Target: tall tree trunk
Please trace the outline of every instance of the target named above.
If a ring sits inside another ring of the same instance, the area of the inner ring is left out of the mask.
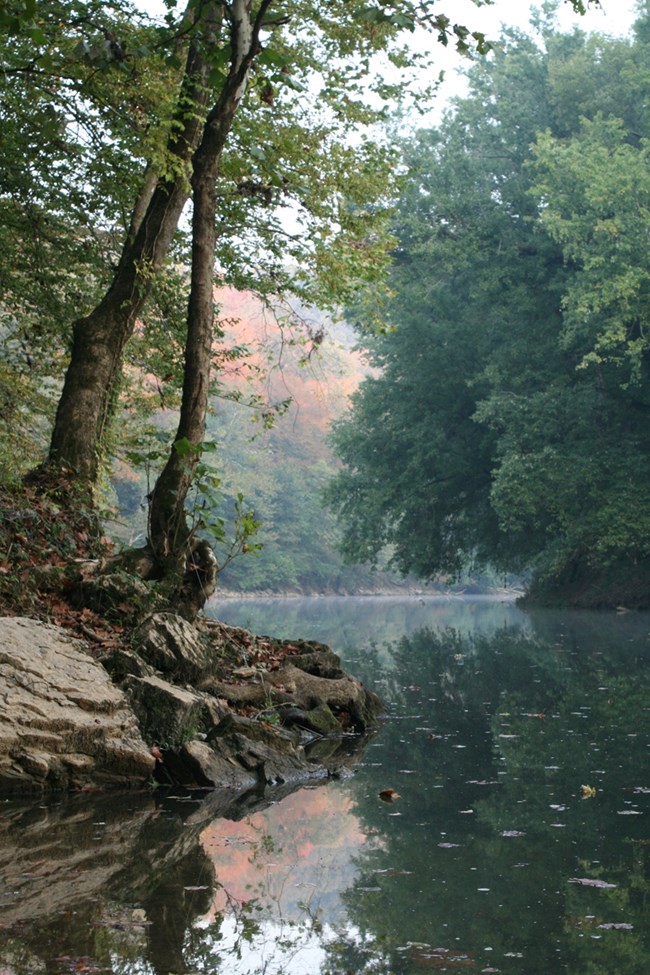
[[[189,196],[189,164],[201,136],[209,99],[208,77],[210,68],[207,47],[214,43],[217,4],[205,3],[198,14],[202,19],[190,44],[168,151],[175,161],[169,167],[176,175],[155,181],[148,169],[131,217],[131,225],[113,281],[97,308],[74,324],[71,357],[59,402],[50,444],[48,463],[56,468],[70,468],[86,486],[92,487],[97,480],[103,435],[113,406],[116,382],[120,373],[123,353],[151,287],[153,276],[166,257],[183,208]]]
[[[230,72],[219,99],[207,118],[201,142],[194,156],[192,181],[193,203],[191,287],[188,311],[183,394],[177,433],[168,460],[155,485],[150,508],[150,546],[163,575],[180,583],[178,594],[184,601],[186,614],[194,616],[215,588],[217,566],[209,544],[194,537],[186,515],[185,503],[199,456],[205,432],[213,342],[214,306],[214,272],[216,241],[216,184],[221,156],[245,87],[247,75],[259,49],[258,37],[264,14],[272,0],[263,0],[254,23],[250,19],[250,4],[243,0],[234,0],[231,10],[232,59]]]

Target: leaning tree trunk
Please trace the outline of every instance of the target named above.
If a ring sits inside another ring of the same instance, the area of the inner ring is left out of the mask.
[[[219,99],[206,120],[202,140],[194,156],[192,181],[193,201],[191,286],[188,310],[183,392],[178,429],[168,460],[154,487],[149,516],[149,544],[160,572],[169,583],[172,596],[181,601],[180,610],[190,617],[195,615],[215,589],[217,568],[216,561],[208,542],[195,537],[187,517],[185,505],[205,434],[213,340],[214,308],[214,272],[216,241],[216,184],[221,156],[245,87],[248,72],[260,49],[258,38],[264,14],[272,0],[262,1],[255,22],[251,23],[248,2],[236,0],[232,6],[232,61],[229,75]]]
[[[199,140],[209,99],[208,78],[210,64],[204,48],[214,42],[215,6],[207,3],[202,12],[203,31],[198,31],[190,46],[168,150],[174,161],[169,167],[175,174],[172,178],[153,181],[151,171],[147,172],[140,195],[134,207],[130,228],[114,278],[105,296],[92,312],[74,324],[71,356],[57,410],[46,466],[56,469],[70,468],[81,483],[92,489],[97,479],[104,431],[112,410],[116,384],[120,373],[123,353],[151,287],[153,275],[166,257],[183,208],[189,196],[188,167]]]
[[[183,612],[192,618],[215,589],[216,565],[209,546],[194,537],[185,512],[185,501],[189,491],[205,432],[213,338],[214,302],[214,271],[216,212],[216,181],[212,166],[198,168],[195,163],[193,182],[192,281],[188,310],[183,392],[179,423],[173,448],[154,488],[149,515],[150,544],[159,573],[168,581],[173,599],[181,602]],[[187,447],[180,450],[180,441]]]

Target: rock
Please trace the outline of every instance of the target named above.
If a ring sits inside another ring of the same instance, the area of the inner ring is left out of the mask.
[[[151,744],[157,744],[164,748],[174,749],[191,739],[203,728],[204,701],[201,695],[173,685],[156,676],[130,677],[125,680],[123,686],[138,719],[142,736]]]
[[[350,730],[362,735],[375,725],[381,708],[379,699],[341,669],[339,657],[324,645],[311,643],[269,646],[269,638],[259,638],[260,652],[255,655],[255,638],[243,631],[203,625],[198,629],[173,612],[156,612],[140,625],[134,639],[135,650],[123,645],[111,649],[97,662],[61,630],[32,620],[1,620],[0,701],[6,706],[0,718],[0,790],[63,788],[142,782],[153,776],[161,783],[243,790],[300,781],[327,774],[349,762],[343,746]],[[237,652],[240,647],[251,653],[256,666],[228,668],[247,656]],[[255,717],[235,715],[228,704]],[[268,671],[262,661],[275,664]],[[215,677],[221,663],[221,680]]]
[[[339,726],[360,733],[365,733],[375,724],[382,708],[380,699],[372,692],[366,689],[362,683],[344,672],[338,677],[321,677],[293,664],[294,657],[286,657],[280,668],[273,676],[285,688],[291,687],[294,700],[299,707],[309,711],[324,705],[338,718]]]
[[[179,751],[172,753],[165,752],[164,763],[173,780],[187,786],[206,786],[239,790],[297,782],[326,775],[326,769],[308,763],[298,737],[284,729],[228,713],[212,732],[208,742],[186,742]]]
[[[318,677],[330,679],[338,679],[345,676],[341,663],[340,657],[329,648],[323,645],[306,643],[304,647],[309,648],[307,652],[291,656],[290,661],[292,665],[308,673]]]
[[[295,748],[296,738],[290,733],[278,727],[259,720],[255,720],[234,714],[229,711],[208,736],[208,741],[223,740],[236,734],[249,740],[265,744],[275,748],[278,752],[291,753]]]
[[[142,784],[150,778],[155,763],[139,732],[135,716],[122,691],[113,685],[104,668],[83,650],[83,644],[69,638],[57,627],[24,618],[0,618],[0,790],[13,792],[48,789],[77,789],[110,785]]]
[[[233,707],[252,706],[262,709],[271,704],[282,713],[284,708],[298,708],[302,712],[313,715],[318,724],[312,728],[320,734],[339,733],[343,730],[364,734],[376,725],[382,710],[381,700],[359,681],[342,670],[338,656],[326,647],[318,645],[304,653],[285,656],[279,668],[272,671],[260,671],[256,668],[238,668],[231,675],[242,679],[238,683],[209,677],[200,682],[201,689],[229,702]],[[317,709],[323,707],[336,718],[336,728],[325,718],[326,712],[319,716]],[[327,720],[327,731],[323,725],[323,719]]]
[[[166,755],[165,764],[174,780],[186,786],[216,787],[240,792],[254,788],[260,781],[254,769],[246,768],[230,757],[222,754],[220,749],[216,750],[204,742],[192,741],[185,744],[179,752],[172,755]]]
[[[303,728],[313,732],[320,736],[325,736],[340,733],[341,727],[335,716],[325,703],[314,708],[307,710],[294,707],[279,710],[283,726]]]
[[[108,672],[115,683],[120,683],[130,676],[142,677],[155,675],[155,669],[144,661],[139,655],[132,651],[126,650],[118,647],[99,657],[101,663]]]
[[[141,657],[164,674],[169,674],[180,680],[194,683],[211,672],[213,661],[213,653],[208,645],[202,641],[200,635],[195,627],[181,616],[166,612],[158,612],[147,618],[135,632],[135,643]]]

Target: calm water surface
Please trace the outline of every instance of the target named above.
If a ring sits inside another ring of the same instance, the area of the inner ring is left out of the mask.
[[[508,602],[473,599],[322,599],[221,601],[211,607],[219,619],[278,636],[305,636],[332,644],[346,664],[384,697],[388,717],[349,778],[292,793],[240,798],[183,796],[72,797],[58,804],[0,805],[0,975],[77,972],[327,975],[414,975],[431,970],[576,975],[645,975],[650,969],[650,617],[641,614],[525,613]],[[388,803],[379,798],[384,789],[400,794]]]

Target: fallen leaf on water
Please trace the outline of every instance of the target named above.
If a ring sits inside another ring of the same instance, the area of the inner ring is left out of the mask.
[[[378,875],[387,876],[396,876],[411,875],[413,871],[407,870],[402,870],[395,868],[388,868],[386,869],[381,869],[374,872]]]
[[[74,972],[89,973],[98,973],[107,970],[100,967],[90,958],[86,956],[72,956],[62,955],[53,960],[59,963],[65,968]]]
[[[604,889],[613,889],[617,887],[617,885],[593,878],[571,878],[568,882],[585,886]]]
[[[589,785],[581,785],[580,790],[582,799],[592,798],[596,796],[596,789]]]
[[[391,788],[387,788],[379,791],[379,797],[382,801],[387,802],[392,802],[397,799],[401,798],[400,794],[395,790]]]
[[[407,957],[413,960],[418,966],[444,970],[459,968],[473,968],[475,963],[471,955],[461,952],[452,952],[448,949],[440,948],[428,949],[417,946],[409,949]]]
[[[522,837],[526,835],[525,832],[517,830],[506,830],[499,833],[503,837]]]
[[[602,923],[598,925],[598,929],[609,930],[633,930],[633,925],[628,923],[609,923]]]

